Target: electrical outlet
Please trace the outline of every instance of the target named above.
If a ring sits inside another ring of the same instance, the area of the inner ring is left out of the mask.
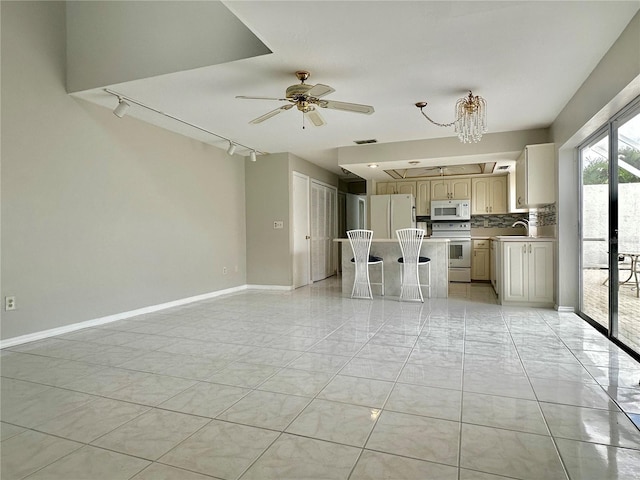
[[[274,229],[283,229],[284,225],[284,222],[282,221],[274,221]]]
[[[227,267],[225,267],[227,266],[223,267],[223,274],[226,275],[227,273]]]
[[[489,220],[485,218],[484,221],[484,226],[485,228],[489,227]]]
[[[5,311],[15,310],[16,308],[16,297],[14,296],[6,296],[5,299]]]

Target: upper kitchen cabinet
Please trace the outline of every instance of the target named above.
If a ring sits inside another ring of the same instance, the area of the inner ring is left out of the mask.
[[[471,201],[472,215],[491,214],[506,214],[508,210],[507,181],[507,176],[492,176],[490,177],[481,177],[472,179],[471,192]]]
[[[555,150],[553,142],[548,144],[527,145],[517,160],[516,165],[516,206],[519,208],[540,206],[555,203]]]
[[[410,194],[415,197],[417,196],[416,185],[416,181],[398,181],[394,182],[378,182],[376,185],[376,195],[397,194]]]
[[[430,216],[431,182],[427,180],[416,181],[417,190],[416,201],[416,216]]]
[[[471,195],[471,178],[466,178],[464,179],[440,179],[431,181],[431,200],[467,199],[470,199]]]

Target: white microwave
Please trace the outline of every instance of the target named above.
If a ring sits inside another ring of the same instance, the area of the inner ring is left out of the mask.
[[[470,200],[435,200],[431,202],[431,221],[450,220],[470,220]]]

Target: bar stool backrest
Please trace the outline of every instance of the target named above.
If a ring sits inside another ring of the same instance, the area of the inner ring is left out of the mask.
[[[355,273],[354,288],[352,292],[352,297],[363,298],[372,298],[369,279],[368,266],[370,247],[372,242],[373,232],[372,230],[355,229],[347,232],[354,256],[355,268]]]
[[[402,254],[402,268],[402,274],[400,300],[413,300],[422,302],[424,301],[421,288],[418,269],[420,262],[420,253],[425,231],[422,229],[410,228],[395,230],[398,238]],[[426,268],[430,269],[430,265]]]
[[[396,230],[396,232],[400,245],[405,265],[412,264],[418,264],[419,256],[421,247],[425,233],[424,229],[410,228]]]

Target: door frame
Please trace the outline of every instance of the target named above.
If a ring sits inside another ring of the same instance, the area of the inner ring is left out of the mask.
[[[618,151],[618,127],[631,117],[640,114],[640,97],[637,97],[614,115],[609,118],[606,123],[594,132],[577,147],[579,186],[578,198],[579,206],[579,260],[578,264],[580,293],[578,315],[589,323],[606,336],[614,343],[640,362],[640,354],[618,339],[619,308],[618,287],[619,278],[618,265],[618,232],[619,228],[618,207],[618,174],[619,164],[617,155]],[[582,214],[584,201],[583,194],[584,189],[582,173],[583,169],[581,150],[587,146],[608,135],[608,176],[609,180],[608,197],[608,209],[609,213],[607,230],[608,234],[608,269],[609,273],[608,292],[608,324],[606,328],[583,312],[583,301],[584,297],[583,286],[583,239],[584,235]]]
[[[293,289],[312,284],[311,259],[310,222],[310,177],[294,170],[292,173],[292,208],[293,228],[291,229],[292,243],[292,279]],[[300,203],[295,200],[293,185],[297,179],[304,182],[304,195],[306,199],[306,208],[304,212],[300,211]],[[307,254],[301,257],[296,256],[297,248],[302,242],[306,243]],[[306,279],[300,280],[307,283],[298,283],[298,279],[296,273],[301,269],[307,271]],[[306,238],[302,239],[301,235],[296,234],[301,231],[306,231]],[[301,219],[298,213],[302,213],[303,217]],[[301,268],[299,262],[304,262]]]

